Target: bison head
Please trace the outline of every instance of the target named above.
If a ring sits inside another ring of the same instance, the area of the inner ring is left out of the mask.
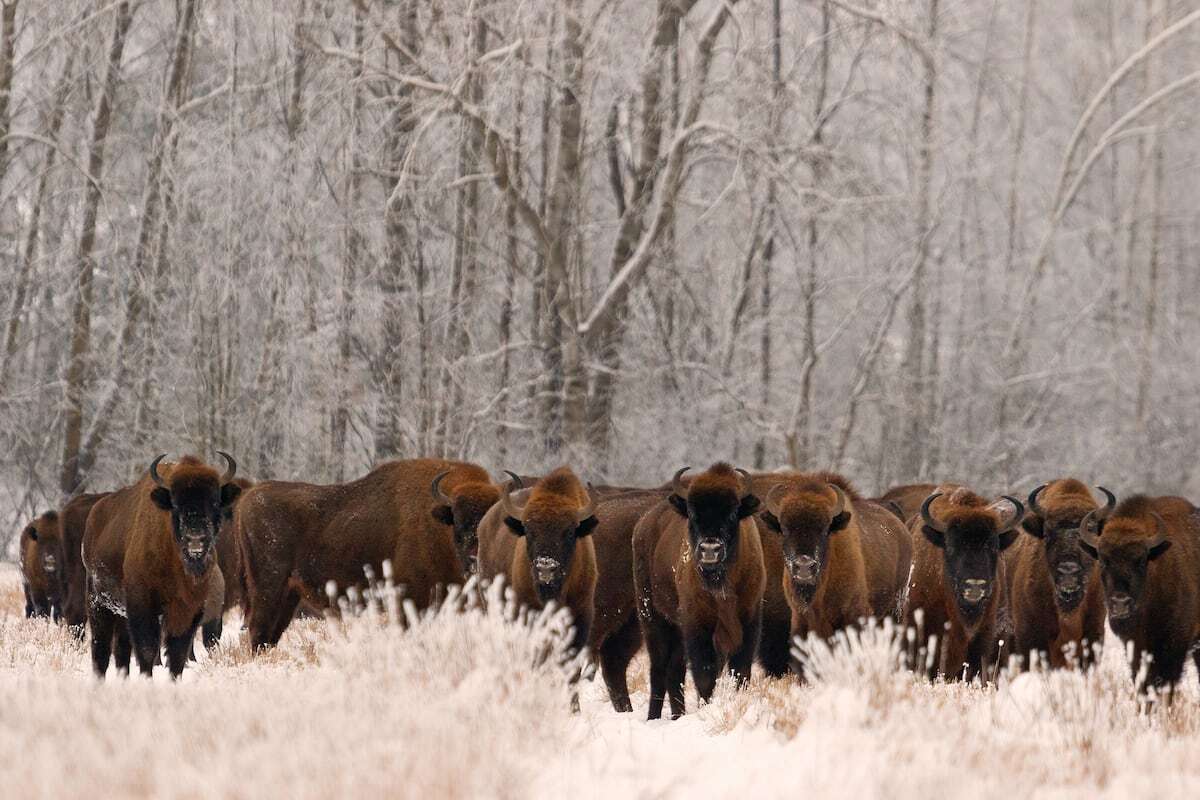
[[[517,537],[525,537],[530,572],[539,599],[545,603],[559,598],[570,570],[578,540],[591,534],[598,523],[595,513],[596,501],[590,486],[584,493],[575,475],[565,468],[548,475],[530,490],[523,504],[514,503],[511,493],[518,488],[516,481],[509,483],[500,498],[505,524]],[[580,494],[586,495],[586,501],[580,504]]]
[[[851,518],[851,508],[844,492],[839,486],[829,483],[821,486],[799,488],[785,484],[776,485],[768,494],[761,517],[768,528],[782,535],[782,548],[789,578],[796,594],[807,602],[811,601],[818,587],[829,556],[830,537],[845,529]]]
[[[682,486],[681,477],[690,467],[678,469],[672,480],[672,491],[668,499],[674,511],[687,520],[689,548],[702,582],[710,591],[722,588],[729,566],[737,562],[740,536],[740,523],[758,510],[761,501],[752,493],[749,475],[743,470],[736,470],[725,463],[718,463],[694,479],[688,487]]]
[[[224,509],[232,505],[242,490],[233,480],[237,466],[233,457],[224,452],[218,451],[227,464],[226,472],[219,477],[214,469],[191,457],[185,457],[173,466],[165,479],[158,473],[158,466],[166,454],[157,456],[149,467],[149,474],[156,487],[149,493],[153,503],[161,509],[170,513],[172,534],[178,547],[183,565],[190,574],[199,576],[204,573],[210,565]]]
[[[453,470],[446,470],[437,475],[432,481],[431,492],[435,501],[431,514],[436,521],[452,528],[454,544],[466,579],[478,571],[478,540],[477,531],[480,522],[491,506],[500,498],[501,492],[493,484],[477,482],[460,483],[448,491],[442,487],[443,481]]]
[[[1099,563],[1110,625],[1117,634],[1127,638],[1133,631],[1148,578],[1149,564],[1163,555],[1171,546],[1163,519],[1144,497],[1135,497],[1125,501],[1110,518],[1102,516],[1103,508],[1091,512],[1080,522],[1081,544]]]
[[[26,536],[36,544],[36,558],[52,589],[61,589],[64,582],[65,562],[65,549],[62,538],[58,514],[54,511],[47,511],[32,522],[25,531]]]
[[[987,506],[975,495],[965,494],[961,505],[954,502],[954,497],[944,513],[944,519],[937,519],[931,514],[930,505],[943,494],[939,491],[930,495],[921,507],[922,533],[935,546],[943,551],[946,588],[953,593],[960,616],[968,626],[978,624],[994,593],[999,555],[1013,543],[1018,535],[1017,526],[1024,515],[1024,506],[1015,498],[1002,496],[1013,507],[1013,513],[1005,516],[1000,513],[999,502]]]
[[[1047,492],[1047,485],[1041,485],[1031,492],[1027,501],[1028,512],[1022,525],[1026,532],[1043,541],[1050,580],[1054,584],[1056,605],[1065,613],[1073,612],[1082,602],[1095,560],[1081,543],[1081,521],[1096,507],[1089,497],[1074,493],[1062,498]],[[1107,498],[1106,505],[1100,509],[1096,520],[1109,516],[1116,503],[1115,497],[1105,487],[1097,487]],[[1086,491],[1080,484],[1079,490]]]

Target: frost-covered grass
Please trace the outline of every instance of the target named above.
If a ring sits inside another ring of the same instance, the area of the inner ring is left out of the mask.
[[[645,658],[636,659],[631,676],[635,714],[613,714],[600,680],[583,685],[580,714],[569,712],[571,688],[553,647],[562,619],[543,620],[531,629],[511,622],[496,602],[487,611],[445,612],[402,631],[374,614],[338,622],[302,621],[291,627],[276,652],[251,660],[231,618],[222,650],[187,672],[178,686],[164,678],[96,681],[89,674],[86,652],[57,627],[22,619],[15,573],[0,569],[0,777],[11,796],[268,796],[327,797],[367,791],[386,796],[589,797],[664,796],[873,797],[1194,797],[1200,788],[1200,707],[1194,671],[1173,707],[1140,712],[1120,652],[1109,647],[1101,668],[1089,674],[1029,674],[1003,681],[1000,689],[926,684],[892,668],[899,651],[890,636],[871,631],[836,648],[809,647],[810,685],[757,678],[741,693],[723,681],[713,702],[676,721],[644,722],[647,693]]]

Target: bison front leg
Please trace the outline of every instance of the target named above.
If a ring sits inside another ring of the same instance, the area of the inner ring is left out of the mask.
[[[166,637],[167,663],[172,677],[175,681],[180,677],[189,658],[197,629],[201,626],[202,612],[197,614],[184,633],[174,636],[168,633]]]
[[[683,713],[682,669],[684,648],[678,629],[666,619],[649,610],[643,617],[642,628],[650,661],[650,698],[648,720],[655,720],[661,717],[664,702],[670,692],[672,717],[676,718]],[[679,673],[676,687],[676,673]]]
[[[154,665],[159,660],[161,641],[161,625],[159,615],[154,611],[130,605],[128,611],[128,626],[134,652],[141,674],[147,676],[152,675]]]
[[[685,631],[686,653],[694,684],[701,702],[708,702],[714,692],[716,682],[722,667],[722,659],[713,641],[714,631],[705,627],[695,626]]]
[[[615,632],[608,637],[599,647],[599,657],[601,672],[613,706],[618,713],[632,711],[627,681],[628,666],[641,644],[640,630],[636,618],[632,616]]]
[[[114,632],[118,625],[116,615],[109,609],[93,603],[89,607],[89,623],[92,637],[91,642],[91,654],[93,669],[98,678],[103,679],[107,671],[112,651]]]
[[[34,602],[28,585],[24,586],[25,606],[25,616],[27,619],[34,617]]]
[[[202,631],[204,647],[210,651],[217,646],[220,642],[223,630],[223,620],[220,615],[215,618],[204,622],[202,626]]]
[[[762,613],[758,611],[741,620],[743,631],[743,638],[739,649],[730,655],[729,662],[729,669],[734,678],[737,688],[742,689],[748,684],[751,674],[752,664],[755,653],[758,649],[762,626]]]

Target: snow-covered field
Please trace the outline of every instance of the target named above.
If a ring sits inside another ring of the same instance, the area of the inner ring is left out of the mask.
[[[1200,790],[1200,709],[1194,671],[1174,708],[1139,714],[1119,652],[1110,647],[1103,668],[1091,674],[1024,675],[993,691],[957,685],[926,685],[892,669],[895,654],[885,636],[869,635],[855,646],[813,655],[813,684],[756,679],[746,692],[721,685],[714,702],[679,721],[647,723],[645,661],[634,663],[634,715],[613,714],[600,680],[583,685],[580,714],[571,714],[567,679],[546,648],[557,622],[545,622],[534,631],[507,621],[502,611],[441,614],[404,631],[370,615],[339,623],[305,621],[292,625],[276,652],[251,660],[232,619],[228,620],[223,650],[188,670],[179,686],[157,673],[153,680],[93,680],[85,651],[65,632],[43,621],[25,621],[16,570],[0,564],[0,786],[11,797],[331,797],[370,792],[385,796],[458,797],[956,797],[1195,797]]]

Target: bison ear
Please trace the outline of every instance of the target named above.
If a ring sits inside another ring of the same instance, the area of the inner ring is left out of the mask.
[[[504,523],[514,535],[521,537],[525,535],[525,528],[522,522],[517,518],[510,516],[506,516],[504,519]]]
[[[829,533],[835,533],[846,528],[851,518],[850,512],[844,511],[832,519],[829,528]]]
[[[770,530],[776,533],[781,533],[782,531],[781,525],[777,517],[769,511],[764,511],[760,514],[760,518]]]
[[[1039,539],[1044,538],[1044,534],[1043,521],[1041,517],[1033,513],[1027,514],[1022,522],[1022,526],[1027,533]]]
[[[583,537],[591,534],[597,525],[599,520],[593,515],[580,522],[576,528],[576,537]]]
[[[222,507],[227,508],[231,507],[241,493],[241,487],[234,483],[226,483],[221,488],[221,503]]]
[[[685,518],[687,517],[687,503],[685,499],[676,494],[672,493],[668,498],[670,504],[677,514]]]
[[[757,512],[761,504],[759,498],[751,493],[741,499],[738,510],[738,519],[745,519],[751,516]]]
[[[162,487],[156,487],[151,491],[150,496],[151,500],[161,509],[169,512],[173,508],[169,489]]]
[[[449,505],[440,504],[434,506],[431,510],[431,515],[434,520],[445,525],[453,525],[454,521],[452,510]]]
[[[32,524],[26,530],[26,534],[30,540],[34,541],[38,541],[38,536],[36,528]]]
[[[1149,548],[1148,553],[1148,560],[1155,560],[1169,549],[1172,543],[1170,540],[1165,540]]]
[[[1016,540],[1020,533],[1019,529],[1014,528],[999,535],[998,539],[999,549],[1001,551],[1008,549]]]
[[[926,539],[935,546],[941,549],[945,549],[945,539],[944,534],[927,525],[922,525],[922,532]]]

